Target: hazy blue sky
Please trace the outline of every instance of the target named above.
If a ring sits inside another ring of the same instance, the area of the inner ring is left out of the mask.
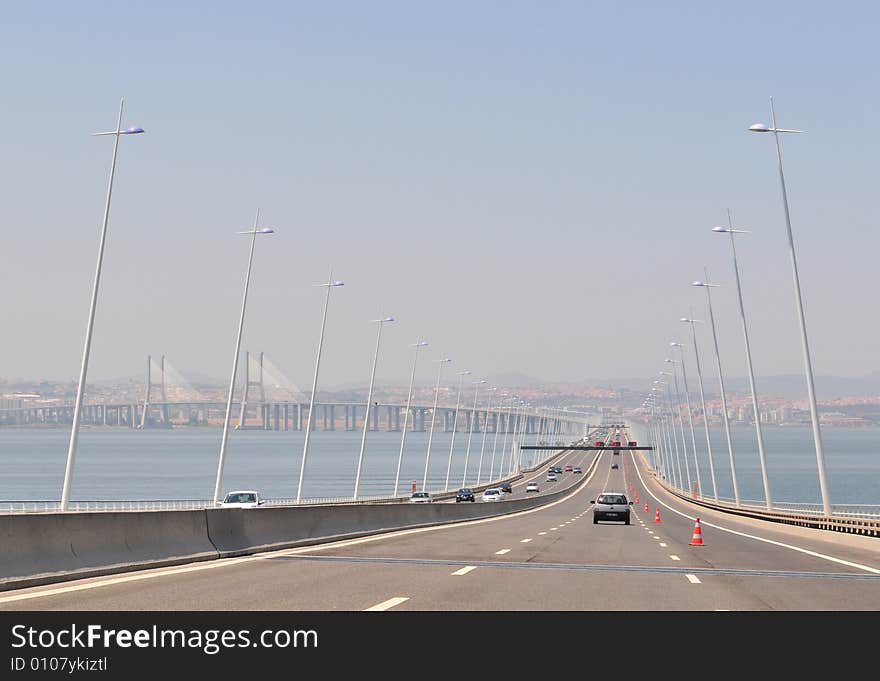
[[[142,373],[147,354],[165,355],[181,372],[227,378],[231,363],[249,243],[235,231],[249,227],[258,207],[277,234],[258,242],[243,348],[266,353],[295,383],[310,385],[322,303],[321,282],[331,265],[345,284],[330,300],[321,385],[368,381],[375,340],[374,317],[393,313],[400,321],[384,330],[377,380],[406,382],[412,361],[407,345],[422,336],[432,343],[424,359],[446,354],[478,376],[514,371],[549,380],[650,376],[662,369],[669,339],[687,337],[682,314],[706,318],[705,293],[688,285],[707,267],[720,284],[713,297],[725,374],[744,375],[745,363],[728,241],[710,231],[732,210],[736,224],[754,231],[737,242],[757,375],[803,371],[773,137],[745,132],[752,122],[769,122],[769,96],[774,95],[780,125],[809,131],[783,138],[784,161],[815,373],[857,376],[877,370],[877,209],[878,13],[875,3],[541,2],[13,3],[5,7],[0,37],[4,105],[0,110],[0,198],[4,236],[0,274],[4,305],[0,376],[75,380],[80,361],[113,141],[89,133],[114,127],[120,97],[126,97],[125,124],[145,126],[147,135],[122,139],[90,367],[90,381]],[[417,382],[433,385],[434,372],[424,360]],[[707,327],[701,345],[705,362],[712,358]]]

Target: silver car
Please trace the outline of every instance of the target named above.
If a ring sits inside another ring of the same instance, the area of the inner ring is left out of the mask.
[[[590,500],[593,505],[593,523],[596,524],[599,520],[608,521],[623,521],[626,525],[630,525],[630,514],[631,516],[630,506],[634,503],[628,500],[624,492],[603,492],[598,496],[596,500]]]

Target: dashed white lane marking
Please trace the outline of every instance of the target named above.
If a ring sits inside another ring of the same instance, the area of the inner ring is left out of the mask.
[[[690,583],[695,584],[700,584],[701,582],[700,580],[696,575],[692,574],[686,574],[686,576]]]
[[[669,556],[672,560],[677,561],[681,560],[680,559],[678,556],[674,555],[671,555]]]
[[[520,539],[520,543],[527,543],[533,540],[531,539],[533,538],[526,538],[521,540]]]
[[[655,540],[659,540],[660,538],[659,536],[655,535],[653,537]]]
[[[502,549],[500,550],[495,552],[497,556],[498,555],[503,555],[511,551],[509,550],[511,549]]]
[[[547,532],[543,531],[542,531],[537,534],[541,535],[542,535],[542,536],[547,534]]]
[[[394,607],[410,599],[407,597],[394,597],[383,602],[368,608],[364,611],[384,611]]]
[[[667,544],[662,542],[658,545],[661,547],[665,547],[663,548],[667,547]]]
[[[466,566],[450,574],[458,576],[464,575],[473,570],[476,569],[476,566]]]
[[[555,527],[551,527],[550,530],[553,531],[557,530],[559,528]]]

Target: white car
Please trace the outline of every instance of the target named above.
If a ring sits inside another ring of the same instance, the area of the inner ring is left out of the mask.
[[[529,482],[526,487],[525,491],[528,493],[529,492],[539,492],[539,488],[537,483],[535,482]]]
[[[484,491],[482,497],[482,501],[487,502],[495,502],[503,500],[503,494],[500,488],[489,488]]]
[[[258,491],[248,490],[233,491],[228,493],[222,502],[218,503],[220,508],[255,508],[265,504],[265,500],[261,499]]]
[[[551,482],[557,481],[557,477],[555,473],[549,472],[546,477],[546,481]]]
[[[432,503],[433,500],[428,492],[424,491],[417,491],[412,493],[410,499],[410,503]]]

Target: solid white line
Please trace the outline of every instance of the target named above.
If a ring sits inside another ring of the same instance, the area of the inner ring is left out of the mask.
[[[459,576],[464,575],[473,570],[476,569],[476,566],[466,566],[450,574]]]
[[[495,552],[497,556],[498,555],[503,555],[511,551],[509,550],[511,549],[502,549],[500,550]]]
[[[409,600],[409,597],[394,597],[383,602],[368,608],[364,611],[383,611],[387,610],[408,600]]]
[[[841,559],[835,557],[781,542],[727,528],[713,523],[705,522],[701,517],[701,525],[751,539],[785,548],[830,561],[839,564],[859,569],[875,574],[880,574],[880,569]],[[691,516],[676,509],[662,502],[653,492],[649,492],[655,500],[669,510],[685,518],[695,521],[695,516]],[[641,471],[636,467],[640,480],[645,484],[642,478]]]
[[[520,539],[520,543],[527,543],[533,540],[530,538],[526,538],[521,540]]]
[[[677,561],[681,560],[680,559],[678,556],[674,555],[671,555],[669,556],[672,560]]]
[[[686,574],[687,579],[692,583],[695,584],[700,584],[701,582],[699,578],[696,575],[692,574]]]

